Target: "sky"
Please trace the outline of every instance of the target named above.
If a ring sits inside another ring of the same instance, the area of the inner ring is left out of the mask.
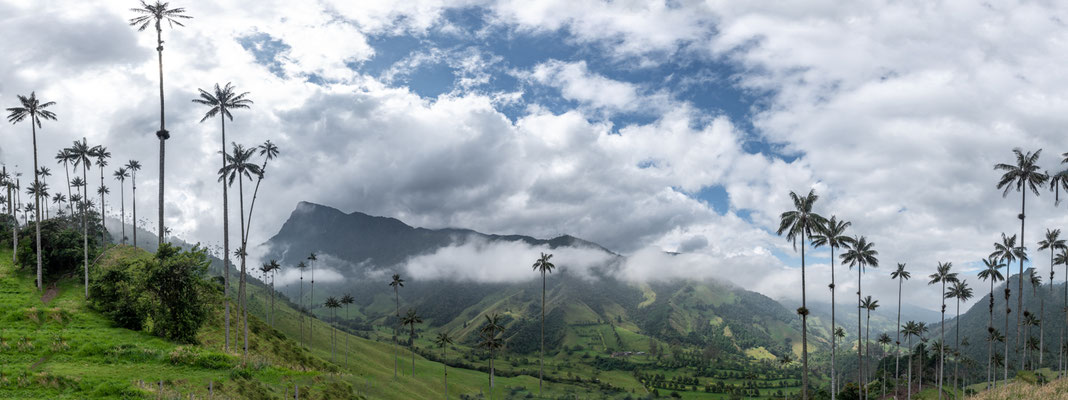
[[[865,276],[864,290],[887,302],[898,294],[888,272],[898,263],[906,263],[915,277],[904,286],[908,302],[937,310],[939,295],[925,280],[939,262],[951,262],[980,294],[987,285],[973,276],[1002,232],[1019,234],[1020,193],[1001,194],[993,164],[1013,161],[1011,149],[1044,150],[1039,161],[1044,170],[1060,171],[1068,112],[1068,77],[1060,71],[1068,62],[1067,11],[1063,2],[813,1],[795,4],[769,1],[500,1],[482,0],[381,2],[264,0],[260,1],[175,1],[193,17],[183,27],[164,26],[164,62],[168,120],[166,222],[184,240],[214,244],[221,242],[220,128],[217,118],[200,123],[205,108],[191,102],[198,89],[231,82],[256,103],[227,122],[227,141],[253,146],[271,139],[282,153],[269,165],[250,230],[250,243],[261,243],[275,233],[300,200],[395,218],[414,226],[471,228],[486,233],[517,233],[546,238],[570,233],[641,261],[665,251],[685,253],[685,261],[657,273],[641,272],[632,279],[680,276],[724,279],[778,299],[800,298],[800,254],[776,232],[779,215],[790,208],[789,192],[818,192],[817,212],[853,222],[848,233],[874,240],[881,266]],[[135,158],[145,166],[138,175],[138,215],[154,221],[158,183],[158,84],[154,32],[139,32],[127,25],[133,1],[0,0],[0,107],[16,106],[16,95],[33,92],[56,105],[58,119],[37,132],[41,162],[52,169],[51,187],[61,187],[63,169],[52,156],[78,138],[107,146],[114,156],[106,172],[110,205],[118,203],[118,183],[109,177],[115,166]],[[1033,250],[1047,228],[1066,227],[1068,212],[1047,190],[1028,197],[1026,245]],[[32,162],[30,126],[0,126],[0,162],[28,176]],[[831,271],[828,250],[807,249],[809,293],[826,297]],[[839,295],[853,294],[857,285],[855,272],[837,265]],[[1036,266],[1048,272],[1048,255],[1032,254]]]

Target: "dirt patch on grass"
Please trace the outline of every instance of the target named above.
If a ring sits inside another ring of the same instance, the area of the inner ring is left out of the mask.
[[[55,283],[52,283],[48,288],[42,296],[41,301],[45,304],[49,303],[53,299],[58,295],[58,291],[56,287]]]

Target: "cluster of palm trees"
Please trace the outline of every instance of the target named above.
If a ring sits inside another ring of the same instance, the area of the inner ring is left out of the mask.
[[[793,243],[795,250],[800,241],[802,274],[802,306],[797,310],[802,319],[803,399],[808,397],[807,301],[805,248],[810,243],[813,247],[828,246],[831,251],[831,321],[832,329],[831,386],[834,399],[840,383],[836,382],[835,359],[836,341],[844,337],[844,331],[837,326],[834,303],[835,276],[834,272],[835,250],[842,248],[846,249],[839,257],[842,263],[858,269],[857,309],[869,313],[878,307],[878,301],[869,296],[862,297],[862,275],[865,268],[878,268],[878,253],[866,238],[844,235],[851,223],[833,216],[828,220],[813,210],[818,197],[812,190],[806,196],[790,193],[793,209],[782,214],[777,232]],[[1014,149],[1015,162],[996,164],[994,169],[1004,172],[996,186],[1006,196],[1014,189],[1021,193],[1021,230],[1019,243],[1015,235],[1001,234],[1001,241],[994,244],[994,250],[984,261],[985,268],[977,275],[981,280],[990,280],[987,379],[989,388],[996,386],[993,369],[995,361],[1003,359],[1003,379],[1008,379],[1009,341],[993,325],[994,283],[1007,279],[999,269],[1019,261],[1017,310],[1023,310],[1023,284],[1025,278],[1031,283],[1033,297],[1043,282],[1033,269],[1029,277],[1024,275],[1023,262],[1028,260],[1023,239],[1027,191],[1038,196],[1040,187],[1048,183],[1050,189],[1058,194],[1061,188],[1068,190],[1068,170],[1054,174],[1042,172],[1037,164],[1041,150],[1030,152]],[[956,314],[959,322],[960,303],[969,301],[975,294],[966,281],[958,278],[950,262],[938,262],[928,284],[940,286],[941,307],[937,375],[939,398],[942,398],[946,359],[945,330],[946,299],[956,300]],[[1025,367],[1029,353],[1036,353],[1029,364],[1036,369],[1045,365],[1044,355],[1046,348],[1044,326],[1039,316],[1044,315],[1044,297],[1038,315],[1027,309],[1017,313],[1015,356],[1021,370]],[[909,352],[908,395],[911,399],[912,341],[913,337],[923,339],[929,328],[923,322],[909,321],[902,325],[900,316],[902,283],[912,277],[903,262],[889,276],[898,281],[899,288],[895,350],[895,378],[900,378],[900,358],[901,334],[905,335]],[[1068,279],[1068,247],[1057,229],[1047,229],[1046,235],[1038,244],[1038,250],[1050,250],[1050,291],[1052,295],[1055,265],[1065,265]],[[861,316],[858,312],[857,348],[859,368],[857,377],[862,399],[868,396],[867,380],[871,372],[864,360],[864,344],[871,338],[861,334]],[[1011,288],[1005,287],[1005,332],[1009,329]],[[1059,371],[1065,369],[1065,329],[1061,327]],[[964,391],[958,386],[959,356],[953,372],[953,389]],[[954,353],[958,354],[962,343],[957,323]],[[994,353],[993,342],[1004,342],[1004,354]],[[1038,338],[1032,336],[1032,328],[1038,326]],[[1068,283],[1063,297],[1068,306]],[[1065,325],[1068,325],[1068,307],[1065,307]],[[1068,163],[1067,152],[1062,163]],[[878,338],[880,343],[890,338]]]

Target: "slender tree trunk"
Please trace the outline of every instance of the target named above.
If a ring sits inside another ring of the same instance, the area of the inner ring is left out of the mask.
[[[913,350],[911,346],[911,335],[907,335],[908,346],[909,348],[908,367],[908,371],[907,396],[908,400],[911,400],[911,388],[913,357]]]
[[[945,297],[945,280],[943,277],[942,282],[942,289],[940,293],[942,298],[941,312],[940,329],[939,358],[938,383],[938,396],[939,400],[943,399],[944,364],[944,346],[945,348],[944,335],[945,331],[944,326],[944,318],[946,306],[944,301]]]
[[[158,211],[159,215],[159,231],[158,244],[162,245],[164,241],[165,226],[164,223],[164,210],[165,154],[165,141],[170,137],[169,133],[165,128],[165,123],[163,77],[163,63],[162,59],[163,45],[160,22],[157,19],[156,23],[158,47],[157,47],[159,63],[160,89],[160,130],[156,133],[160,141],[159,174],[159,207]],[[229,319],[227,316],[227,349],[229,345],[228,335],[229,323]]]
[[[1024,357],[1021,356],[1022,344],[1022,322],[1021,317],[1023,310],[1022,305],[1023,289],[1023,269],[1024,257],[1020,257],[1019,264],[1019,272],[1018,287],[1019,291],[1017,297],[1018,301],[1017,316],[1017,333],[1015,350],[1020,361],[1020,370],[1024,370]],[[1021,213],[1019,217],[1021,221],[1021,226],[1020,247],[1022,250],[1025,246],[1024,234],[1025,220],[1025,209],[1026,189],[1021,190]]]
[[[410,348],[412,359],[412,377],[415,378],[415,355],[414,332],[414,322],[411,326],[410,344]]]
[[[900,350],[900,340],[901,326],[900,322],[901,308],[902,286],[903,279],[899,275],[899,292],[896,329],[895,352],[895,380],[894,391],[895,397],[898,393],[898,381],[900,376],[899,372]]]
[[[314,273],[315,269],[313,264],[312,266],[310,261],[309,266],[311,269],[310,283],[309,304],[309,312],[313,320],[315,318],[314,311],[313,311],[316,304],[314,298]],[[314,341],[314,322],[309,320],[308,331],[309,337],[309,341]],[[398,312],[398,319],[399,317],[399,310]]]
[[[122,244],[126,244],[125,224],[124,201],[124,182],[120,179],[120,218],[121,232],[122,236],[121,241]]]
[[[398,340],[399,333],[398,331],[400,319],[399,312],[399,291],[397,286],[394,286],[395,291],[396,311],[397,325],[394,326],[394,344],[395,362],[394,379],[398,378],[397,377],[397,373],[399,365],[399,355],[398,351],[399,343],[399,338]],[[492,360],[491,363],[492,366]]]
[[[836,377],[836,338],[835,334],[836,326],[836,310],[835,293],[836,289],[835,282],[835,263],[834,251],[836,246],[830,246],[831,258],[831,275],[832,279],[831,286],[831,307],[832,315],[831,340],[832,344],[831,351],[831,399],[836,400],[837,396],[837,390],[834,389],[837,380]]]
[[[239,198],[241,233],[241,273],[239,281],[239,292],[243,332],[243,354],[247,359],[248,347],[248,304],[246,290],[246,281],[247,277],[246,262],[247,257],[246,253],[247,249],[245,246],[247,241],[244,232],[243,191],[243,177],[238,174],[239,188]]]
[[[960,346],[959,334],[960,314],[959,315],[960,307],[960,301],[959,296],[956,301],[956,312],[955,335],[955,349],[958,354],[956,361],[954,365],[954,371],[953,386],[955,393],[954,397],[957,397],[956,394],[958,379],[959,368],[960,360],[959,352],[960,352],[959,346]]]
[[[101,182],[100,186],[101,208],[101,228],[102,226],[101,236],[102,240],[101,241],[102,248],[106,248],[107,245],[106,240],[106,236],[107,232],[105,216],[106,215],[105,198],[103,189],[104,187],[104,171],[103,166],[100,166],[100,172]]]
[[[447,343],[443,347],[443,360],[444,376],[445,398],[447,400],[448,398],[448,390],[447,375],[448,377],[447,368]]]
[[[802,329],[803,343],[803,354],[802,399],[808,400],[809,373],[808,362],[807,337],[807,314],[808,316],[805,280],[805,242],[805,235],[802,229],[801,241],[802,259],[802,307],[804,311],[802,314],[803,325]]]
[[[865,331],[865,338],[864,340],[865,350],[868,356],[865,360],[864,361],[865,366],[865,370],[868,370],[871,368],[867,368],[870,360],[866,359],[870,357],[870,310],[868,308],[867,313]],[[863,388],[863,398],[870,398],[868,391],[868,387],[866,384]],[[868,376],[865,374],[865,383],[867,380]],[[870,374],[870,371],[868,371],[867,374]]]
[[[542,306],[541,314],[542,319],[541,330],[541,345],[540,349],[539,372],[539,398],[542,394],[544,359],[544,341],[545,319],[546,278],[546,274],[544,270],[542,270],[543,285]]]
[[[32,115],[30,119],[32,134],[34,157],[34,167],[35,203],[35,214],[36,222],[35,226],[36,244],[37,282],[37,290],[43,290],[43,276],[41,247],[40,223],[41,219],[40,200],[40,191],[41,187],[39,182],[39,175],[36,136],[36,125],[37,117]]]
[[[299,310],[300,318],[300,338],[301,346],[304,346],[304,318],[304,310]],[[298,306],[299,308],[303,308],[304,301],[303,298],[303,269],[300,269],[300,293],[298,301],[299,305]]]
[[[992,353],[993,342],[992,338],[988,338],[988,358],[987,379],[988,389],[992,389],[996,385],[993,380],[993,351]],[[991,283],[990,296],[989,315],[988,334],[993,331],[993,318],[994,296],[993,291],[995,278],[992,276],[990,277]]]
[[[87,229],[87,221],[88,207],[82,207],[81,214],[82,212],[83,232],[83,246],[84,268],[85,299],[89,299],[88,263],[88,252]],[[85,162],[82,162],[83,172],[83,181],[86,182],[86,188],[87,190],[87,171]],[[88,191],[83,189],[83,202],[88,202],[87,192]]]
[[[858,381],[860,384],[860,388],[865,387],[863,380],[864,375],[862,335],[862,327],[861,306],[862,302],[861,298],[862,288],[862,266],[858,265],[857,269],[858,273],[858,288],[857,295],[858,301],[857,305],[858,317],[858,339],[857,343],[858,361]],[[860,395],[863,399],[863,390],[860,390]]]
[[[1010,363],[1009,358],[1009,351],[1008,347],[1009,343],[1008,335],[1010,312],[1009,304],[1010,298],[1007,294],[1005,301],[1006,310],[1005,327],[1004,355],[1003,372],[1003,381],[1007,384],[1008,374],[1008,367]],[[1006,290],[1008,290],[1009,281],[1007,277],[1006,280]]]
[[[13,265],[17,263],[17,225],[18,227],[17,219],[13,207],[12,191],[8,181],[5,185],[7,196],[7,213],[11,216],[13,224],[12,225],[13,262]],[[6,173],[6,166],[3,166],[2,169],[5,175]]]
[[[65,173],[67,182],[68,194],[68,199],[73,198],[72,194],[70,182],[69,173],[68,161],[64,159],[63,163],[65,168]],[[73,218],[74,214],[74,206],[73,202],[68,202],[70,209],[70,214]]]
[[[247,238],[251,229],[252,216],[254,208],[255,203],[258,196],[258,190],[263,179],[263,176],[266,170],[267,160],[265,159],[261,167],[261,170],[254,190],[253,197],[250,203],[250,208],[248,214],[248,223],[245,229],[245,237]]]
[[[133,215],[132,216],[132,234],[133,244],[135,248],[139,248],[137,240],[137,228],[138,224],[136,210],[136,172],[132,172],[131,176],[132,180],[132,199],[131,197],[132,211]]]
[[[229,247],[228,212],[228,186],[224,178],[222,182],[223,192],[223,248],[224,292],[225,312],[225,348],[228,352],[230,348],[230,315],[231,311],[229,294],[230,280],[229,255],[230,255]],[[227,168],[226,152],[225,116],[220,115],[221,126],[222,164],[222,171]],[[161,140],[161,147],[163,142]]]

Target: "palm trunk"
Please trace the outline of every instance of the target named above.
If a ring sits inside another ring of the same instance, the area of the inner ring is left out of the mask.
[[[399,365],[399,355],[398,351],[399,343],[398,339],[399,333],[399,325],[400,321],[399,310],[399,291],[397,286],[394,286],[395,291],[396,311],[397,323],[399,324],[394,326],[394,345],[395,362],[394,379],[398,378],[397,377]]]
[[[122,244],[126,244],[125,224],[124,203],[124,182],[120,179],[120,221],[122,238],[121,239]]]
[[[809,371],[808,364],[807,335],[807,314],[808,316],[805,280],[805,234],[802,229],[801,239],[802,261],[802,307],[804,311],[802,314],[803,325],[802,329],[803,343],[803,361],[802,400],[808,400],[808,390],[809,380],[808,375]]]
[[[132,196],[131,201],[133,214],[132,219],[133,226],[132,233],[133,244],[135,248],[138,248],[137,239],[137,222],[136,205],[136,172],[131,172],[132,184]]]
[[[542,319],[541,330],[540,354],[539,365],[539,397],[541,396],[543,381],[544,357],[544,341],[545,313],[546,282],[546,274],[544,270],[542,270],[543,286],[542,306],[541,315]]]
[[[245,229],[244,233],[247,238],[251,228],[252,216],[257,197],[258,197],[258,190],[263,179],[263,175],[265,172],[267,160],[265,159],[261,167],[260,173],[254,190],[253,197],[250,203],[250,208],[248,214],[248,224]]]
[[[38,169],[38,162],[36,136],[36,116],[31,116],[31,128],[33,137],[35,188],[35,212],[36,222],[35,226],[36,244],[37,282],[37,290],[43,290],[43,276],[41,247],[40,223],[41,219],[40,202],[40,187]]]
[[[908,400],[911,400],[911,390],[912,370],[912,366],[913,350],[911,344],[911,334],[907,336],[909,350],[908,367],[908,371],[907,396]]]
[[[987,380],[988,389],[996,387],[996,383],[993,382],[993,354],[992,352],[993,340],[991,337],[988,341],[988,357]],[[989,316],[988,333],[992,332],[993,328],[993,316],[994,296],[993,298],[994,277],[990,276],[991,284],[990,295]]]
[[[239,281],[239,293],[241,309],[241,314],[243,330],[243,354],[247,359],[248,347],[248,305],[246,293],[246,281],[247,277],[246,262],[247,257],[246,252],[246,245],[247,239],[244,234],[243,190],[243,177],[238,174],[239,188],[239,198],[241,233],[241,273]]]
[[[349,353],[348,340],[348,336],[345,336],[344,352],[345,352],[345,361],[346,368],[348,365],[348,357]],[[351,315],[350,308],[348,304],[346,304],[346,320],[349,321],[351,320]]]
[[[1024,357],[1021,357],[1022,323],[1021,317],[1023,309],[1022,307],[1023,287],[1023,267],[1024,257],[1020,257],[1019,264],[1019,273],[1018,287],[1019,291],[1017,297],[1018,301],[1017,314],[1017,333],[1015,349],[1017,356],[1020,360],[1020,370],[1024,370]],[[1025,245],[1024,235],[1025,219],[1025,208],[1026,190],[1021,190],[1021,213],[1019,217],[1021,221],[1021,229],[1020,244],[1021,250]]]
[[[1009,342],[1008,335],[1010,311],[1009,306],[1010,297],[1006,294],[1005,303],[1006,308],[1005,329],[1004,353],[1003,374],[1003,381],[1007,384],[1008,374],[1009,357],[1008,348]],[[1008,290],[1008,279],[1006,279],[1006,290]]]
[[[943,396],[944,366],[944,349],[945,345],[944,338],[944,318],[946,305],[944,301],[945,297],[945,279],[942,279],[942,289],[940,293],[942,298],[940,329],[939,360],[938,383],[938,398],[941,400]]]
[[[443,346],[443,358],[444,378],[445,396],[446,400],[448,399],[448,391],[447,374],[448,376],[447,369],[447,344]]]
[[[960,344],[959,335],[959,327],[960,321],[959,317],[960,305],[960,301],[959,296],[956,301],[956,312],[955,335],[955,348],[959,355],[959,349]],[[955,393],[958,388],[957,384],[958,382],[958,377],[960,360],[960,356],[958,355],[954,367],[953,389]],[[956,394],[953,396],[956,397]]]
[[[412,377],[415,378],[415,360],[414,329],[414,322],[411,326],[410,344],[410,348],[412,359]]]
[[[106,209],[105,204],[105,198],[103,190],[104,186],[104,170],[102,165],[100,168],[100,177],[101,182],[100,186],[101,208],[101,222],[102,226],[101,237],[102,238],[101,243],[102,247],[107,247],[106,239],[106,235],[107,231],[105,217],[106,213],[105,212]]]
[[[304,346],[304,310],[299,310],[300,318],[300,340],[301,346]],[[303,269],[300,269],[300,293],[298,299],[298,307],[303,308],[304,301],[303,298]]]
[[[835,295],[836,285],[835,287],[834,262],[835,258],[834,253],[835,246],[830,246],[831,256],[831,274],[832,278],[831,289],[831,305],[832,315],[831,340],[832,344],[831,349],[831,399],[836,400],[837,391],[835,390],[836,376],[835,372],[836,368],[836,338],[834,333],[836,328],[835,315],[836,308]]]
[[[315,319],[314,310],[315,305],[314,294],[314,273],[315,269],[313,265],[308,265],[311,269],[310,283],[309,304],[309,312],[312,318]],[[311,321],[309,321],[308,330],[309,337],[309,341],[314,341],[314,323]],[[399,310],[398,312],[398,318],[399,316]]]
[[[160,141],[159,172],[159,192],[158,197],[159,231],[158,244],[162,245],[165,231],[164,218],[164,207],[165,157],[165,141],[170,137],[169,133],[165,128],[165,123],[163,77],[163,63],[162,59],[163,43],[161,36],[161,31],[160,21],[157,19],[156,24],[157,35],[160,84],[160,130],[156,133]],[[227,313],[227,349],[229,345],[229,318]],[[225,262],[223,267],[228,268]]]
[[[228,188],[225,179],[222,181],[223,193],[223,226],[224,230],[223,245],[224,249],[223,254],[224,283],[225,323],[225,350],[230,350],[230,303],[229,292],[230,282],[229,253],[228,206]],[[225,170],[227,165],[226,152],[225,117],[220,114],[221,127],[222,159],[222,170]],[[161,139],[161,147],[163,142]]]
[[[64,160],[63,162],[65,169],[65,174],[67,183],[68,193],[68,200],[72,197],[71,185],[70,184],[69,172],[68,161]],[[74,215],[74,206],[73,202],[69,202],[70,211],[72,218]]]
[[[8,212],[12,218],[12,230],[13,260],[13,264],[17,264],[17,256],[18,234],[17,236],[18,227],[17,216],[14,209],[14,200],[11,188],[8,183],[7,189],[8,207]],[[6,172],[6,165],[3,170]],[[1068,319],[1068,314],[1066,314],[1066,319]]]
[[[900,322],[901,308],[902,286],[903,279],[899,275],[899,297],[897,315],[896,331],[895,350],[895,375],[894,373],[895,381],[894,390],[895,396],[898,392],[899,369],[900,353],[900,338],[901,326]]]
[[[84,276],[85,292],[85,298],[89,299],[89,293],[88,289],[89,285],[88,276],[88,257],[87,224],[87,219],[88,207],[82,207],[83,237]],[[82,163],[83,171],[83,181],[87,182],[87,170],[84,159]],[[83,190],[83,201],[87,201],[87,190]]]
[[[857,293],[858,301],[857,305],[858,317],[858,341],[857,345],[858,359],[858,382],[860,382],[860,388],[864,388],[863,379],[864,367],[863,363],[862,326],[861,310],[862,276],[862,268],[864,267],[858,265],[857,272],[858,270],[858,289]],[[861,397],[863,400],[863,389],[859,392]]]

